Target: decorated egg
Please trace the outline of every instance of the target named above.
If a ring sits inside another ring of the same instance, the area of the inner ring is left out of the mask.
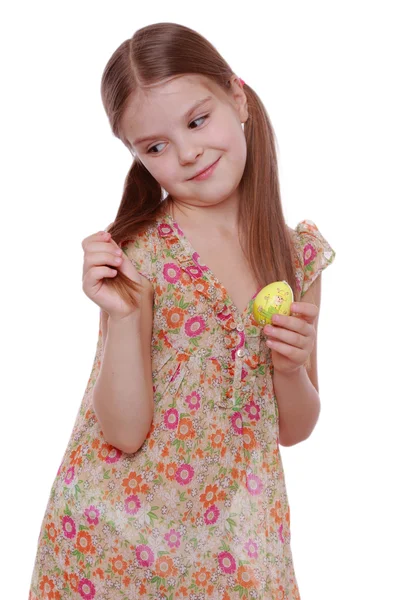
[[[290,315],[290,307],[294,299],[293,291],[289,284],[285,280],[274,282],[263,288],[257,295],[254,301],[253,308],[253,314],[257,323],[261,325],[272,324],[272,316],[275,314]]]

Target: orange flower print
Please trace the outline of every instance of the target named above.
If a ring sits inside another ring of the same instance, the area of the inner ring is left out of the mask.
[[[196,297],[198,299],[204,295],[207,295],[209,288],[209,284],[205,280],[200,278],[195,283],[196,287],[194,291],[194,294]]]
[[[214,448],[221,448],[225,436],[224,435],[223,430],[219,429],[213,434],[212,434],[210,438],[211,442],[211,446]]]
[[[237,578],[239,585],[245,588],[250,589],[255,587],[259,587],[260,582],[256,577],[252,568],[248,565],[242,565],[238,567],[237,574]]]
[[[39,586],[40,591],[42,592],[43,598],[45,598],[49,600],[54,600],[55,598],[55,590],[54,592],[55,585],[53,581],[46,576],[44,576],[41,580]]]
[[[170,481],[174,481],[177,468],[177,463],[173,462],[172,463],[168,463],[165,470],[165,474],[168,480],[169,479]]]
[[[273,600],[284,600],[285,598],[285,593],[284,589],[282,585],[280,585],[279,588],[275,588],[273,591]]]
[[[82,447],[80,444],[76,449],[71,452],[70,457],[70,464],[73,465],[80,465],[82,462],[82,458],[81,453]]]
[[[53,543],[54,543],[58,533],[58,531],[55,526],[53,522],[49,523],[51,524],[46,525],[46,529],[49,540]]]
[[[177,438],[183,440],[187,439],[191,439],[195,437],[195,431],[193,427],[192,422],[190,418],[181,418],[179,422],[179,423],[176,435]]]
[[[72,590],[72,591],[77,592],[78,590],[79,581],[79,577],[75,574],[71,574],[68,579],[69,579],[68,583]]]
[[[248,450],[249,451],[253,450],[257,447],[257,443],[253,432],[251,428],[245,427],[243,427],[243,442],[244,448]]]
[[[195,581],[197,586],[199,586],[206,587],[210,578],[211,574],[205,567],[202,567],[201,569],[194,574]]]
[[[274,507],[270,510],[271,515],[274,519],[277,524],[283,523],[282,522],[281,503],[279,500],[277,500]]]
[[[107,443],[103,443],[98,453],[98,457],[105,462],[110,464],[113,463],[118,462],[122,454],[122,451]]]
[[[127,567],[127,562],[123,559],[122,555],[119,554],[117,557],[111,558],[111,567],[113,572],[118,575],[123,575]]]
[[[127,478],[123,479],[122,483],[126,494],[141,493],[141,483],[143,479],[141,475],[137,475],[136,473],[132,471]]]
[[[177,569],[174,567],[172,558],[168,556],[162,556],[157,559],[154,567],[156,575],[163,578],[172,577],[177,574]]]
[[[91,554],[95,553],[95,549],[92,544],[92,537],[88,532],[84,531],[80,531],[77,535],[76,544],[76,548],[82,553],[87,554]]]
[[[218,486],[216,484],[212,485],[208,485],[205,490],[203,494],[200,495],[200,501],[203,502],[205,508],[206,508],[212,505],[217,499]]]
[[[177,307],[173,307],[168,310],[166,316],[167,326],[172,329],[177,329],[181,327],[184,321],[185,312],[181,308]]]

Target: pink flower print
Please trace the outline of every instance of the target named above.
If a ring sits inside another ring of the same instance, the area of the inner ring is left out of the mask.
[[[261,482],[260,478],[253,474],[249,474],[251,475],[247,475],[247,477],[246,486],[251,495],[258,495],[262,492],[263,488],[262,482]]]
[[[258,556],[258,546],[254,540],[250,539],[249,539],[247,543],[243,546],[247,552],[249,557],[252,558],[257,558]]]
[[[161,237],[168,237],[173,231],[171,227],[171,226],[166,223],[161,223],[158,227],[158,231]]]
[[[67,471],[64,480],[67,485],[68,485],[71,483],[74,478],[74,466],[71,466]]]
[[[172,547],[179,548],[181,541],[181,534],[174,529],[172,529],[164,536],[166,540],[169,547],[172,548]]]
[[[235,573],[236,567],[236,563],[234,558],[231,553],[225,551],[218,554],[218,559],[219,565],[221,569],[224,573],[231,574]]]
[[[207,510],[204,515],[204,523],[207,525],[211,525],[215,523],[218,519],[220,512],[218,508],[215,504],[212,504]]]
[[[136,557],[139,563],[143,567],[150,567],[154,562],[154,553],[148,545],[139,544],[135,549]]]
[[[193,259],[195,263],[199,266],[202,271],[207,271],[210,269],[205,265],[201,264],[199,260],[200,258],[198,253],[196,251],[192,256]]]
[[[280,540],[283,544],[284,543],[283,532],[283,524],[281,524],[278,531]]]
[[[175,228],[178,232],[180,235],[184,236],[184,233],[177,223],[174,220],[173,224]]]
[[[188,320],[185,325],[185,330],[186,334],[190,337],[195,337],[201,334],[205,329],[205,323],[204,319],[200,316],[195,316]]]
[[[64,536],[70,539],[74,538],[76,533],[76,528],[74,520],[69,516],[64,516],[62,519],[62,525]]]
[[[116,448],[107,442],[104,442],[99,450],[98,455],[101,460],[107,463],[113,463],[118,462],[122,455],[122,451]]]
[[[256,404],[254,400],[253,400],[249,402],[248,402],[244,408],[244,409],[247,413],[250,420],[251,419],[257,421],[260,419],[260,409],[259,405]]]
[[[85,600],[91,600],[96,597],[95,596],[96,590],[93,584],[89,579],[85,578],[84,578],[79,581],[78,588],[79,593],[81,597]]]
[[[177,470],[175,474],[175,478],[177,482],[181,485],[186,485],[190,483],[193,478],[194,474],[194,470],[192,466],[188,464],[182,464]]]
[[[91,505],[91,506],[87,508],[84,512],[85,515],[88,523],[90,524],[97,525],[99,522],[99,518],[98,518],[100,513],[98,509],[95,506]]]
[[[303,253],[304,261],[304,265],[306,265],[314,259],[317,253],[313,245],[309,243],[304,246]]]
[[[177,409],[173,408],[166,410],[164,417],[164,423],[168,429],[172,430],[177,428],[176,427],[178,426],[179,416]]]
[[[184,269],[190,276],[193,279],[197,279],[201,277],[202,275],[202,271],[200,267],[194,265],[190,265]]]
[[[244,367],[242,367],[241,376],[242,381],[244,378],[245,380],[245,376],[246,377],[248,373]]]
[[[189,408],[193,410],[198,410],[200,407],[200,396],[198,392],[194,391],[193,392],[185,397],[185,401],[187,402]]]
[[[181,268],[173,263],[166,263],[164,266],[163,271],[163,275],[165,280],[170,283],[174,284],[178,282],[180,278],[181,272]]]
[[[136,514],[141,506],[141,503],[137,495],[132,494],[125,499],[125,511],[129,514],[133,515]]]
[[[243,432],[243,419],[241,414],[239,411],[235,411],[235,412],[230,418],[232,427],[235,432],[235,433],[242,434]]]

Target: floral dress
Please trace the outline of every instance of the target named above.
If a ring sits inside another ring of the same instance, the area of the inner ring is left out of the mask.
[[[276,600],[299,600],[290,545],[290,513],[279,446],[278,409],[273,387],[273,366],[263,330],[252,318],[253,297],[241,315],[222,284],[200,258],[170,214],[160,216],[151,227],[123,245],[123,250],[141,274],[152,282],[154,290],[154,319],[151,351],[155,415],[148,435],[138,452],[126,454],[106,442],[92,406],[92,392],[102,361],[102,330],[100,329],[93,367],[62,462],[54,479],[40,532],[28,600],[132,600],[137,599],[228,600],[245,599]],[[296,282],[303,295],[321,271],[334,260],[335,252],[311,220],[303,220],[292,232],[297,253]]]

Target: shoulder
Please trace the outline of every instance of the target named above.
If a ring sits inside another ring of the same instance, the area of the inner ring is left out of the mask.
[[[157,243],[158,237],[155,225],[151,224],[140,230],[126,239],[121,244],[121,248],[140,274],[153,283],[155,282],[156,274],[157,248]]]
[[[314,222],[309,219],[304,219],[298,223],[294,229],[288,228],[293,241],[296,259],[296,268],[298,273],[298,277],[302,280],[302,297],[322,271],[335,260],[336,253],[328,241]]]

